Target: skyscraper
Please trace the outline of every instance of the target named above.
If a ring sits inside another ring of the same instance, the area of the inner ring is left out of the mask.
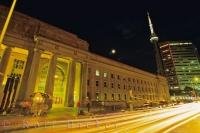
[[[162,60],[164,65],[165,75],[167,78],[171,93],[171,94],[174,93],[178,92],[178,90],[182,90],[182,92],[179,91],[179,93],[184,93],[184,91],[185,87],[189,87],[199,90],[200,70],[200,64],[199,64],[197,48],[190,42],[182,41],[169,41],[167,42],[161,42],[160,45],[160,49],[162,57]]]
[[[148,12],[148,20],[151,34],[150,38],[150,42],[155,45],[154,46],[155,54],[156,58],[157,70],[158,74],[165,76],[167,78],[169,87],[170,89],[170,94],[173,95],[187,95],[185,89],[187,87],[193,88],[193,90],[200,91],[200,69],[199,58],[198,54],[197,49],[192,43],[193,42],[181,41],[177,41],[159,42],[158,44],[158,38],[154,31],[153,26]]]
[[[154,33],[153,25],[150,18],[149,13],[147,13],[148,17],[148,20],[151,34],[150,38],[150,42],[153,44],[155,52],[156,63],[157,67],[157,74],[163,75],[164,77],[164,71],[163,67],[164,69],[161,57],[160,52],[158,41],[159,39],[155,32]]]

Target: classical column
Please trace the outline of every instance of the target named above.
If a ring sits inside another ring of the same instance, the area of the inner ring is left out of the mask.
[[[53,55],[51,59],[49,68],[48,73],[46,84],[45,89],[45,93],[46,93],[52,97],[53,95],[54,85],[54,81],[55,79],[54,78],[56,70],[56,55]]]
[[[24,72],[24,74],[22,80],[20,89],[18,97],[18,101],[19,100],[29,99],[31,94],[34,92],[37,76],[39,67],[39,64],[41,53],[42,52],[37,49],[33,49],[35,50],[29,50],[28,56],[27,59],[26,66]]]
[[[90,95],[90,99],[88,100],[95,101],[96,101],[96,83],[95,78],[96,74],[95,76],[96,70],[97,69],[91,69],[91,73],[89,78],[90,80],[90,92],[89,90]],[[94,67],[93,65],[92,67]],[[110,84],[109,85],[110,87]]]
[[[68,105],[66,106],[70,107],[74,107],[74,89],[75,75],[75,65],[76,65],[74,61],[72,61],[70,65],[70,70],[69,79],[70,77],[69,82],[69,86],[68,95],[68,99],[67,102],[68,100]]]
[[[88,70],[87,64],[85,61],[82,65],[82,69],[81,74],[82,78],[81,79],[81,89],[80,94],[81,98],[80,96],[81,102],[82,103],[86,100],[87,94],[87,75],[88,77],[87,72],[87,68]]]
[[[12,48],[10,47],[6,47],[3,55],[0,63],[0,87],[2,87],[2,85],[5,75],[6,77],[5,72],[9,61],[10,55],[11,57]]]

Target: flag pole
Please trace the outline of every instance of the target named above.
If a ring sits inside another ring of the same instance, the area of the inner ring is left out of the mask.
[[[8,15],[6,19],[6,21],[3,27],[0,37],[0,46],[1,46],[6,32],[8,26],[13,12],[14,10],[14,6],[15,8],[16,2],[18,0],[13,0],[13,2]]]

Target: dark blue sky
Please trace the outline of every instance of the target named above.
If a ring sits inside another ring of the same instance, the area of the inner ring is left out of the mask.
[[[105,56],[110,57],[109,52],[110,48],[115,48],[117,50],[117,54],[113,58],[125,63],[151,72],[155,72],[155,65],[153,48],[149,41],[149,30],[146,12],[149,11],[154,25],[155,30],[161,41],[172,40],[190,40],[194,42],[196,46],[200,49],[199,42],[200,44],[200,11],[199,4],[191,1],[187,2],[181,1],[164,0],[160,1],[156,0],[146,1],[141,1],[132,0],[130,1],[122,0],[57,0],[18,0],[16,10],[41,20],[70,32],[76,34],[81,38],[89,42],[90,44],[90,50],[95,53]],[[0,4],[9,5],[11,4],[11,0],[1,0]]]

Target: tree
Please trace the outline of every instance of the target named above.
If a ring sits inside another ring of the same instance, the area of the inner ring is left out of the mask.
[[[184,88],[184,92],[190,96],[192,96],[192,92],[195,90],[191,87],[187,86]]]
[[[174,90],[170,90],[170,95],[181,95],[182,94],[182,90],[178,89],[172,89]]]

